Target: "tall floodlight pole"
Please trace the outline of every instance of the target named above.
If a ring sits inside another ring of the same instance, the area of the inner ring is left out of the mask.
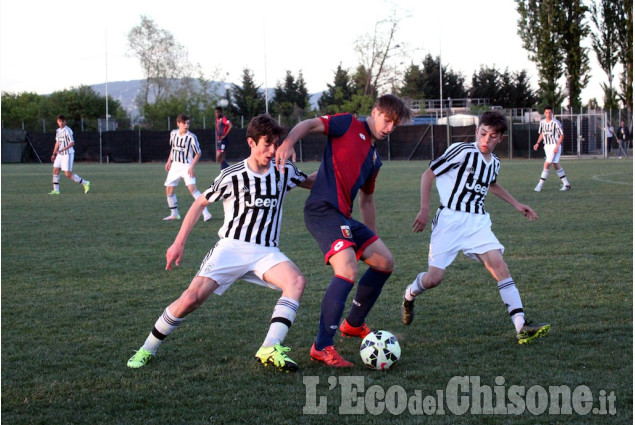
[[[106,131],[108,131],[109,127],[109,119],[108,98],[108,63],[107,42],[107,31],[106,29],[105,38],[105,65],[106,79],[105,86],[106,108]]]

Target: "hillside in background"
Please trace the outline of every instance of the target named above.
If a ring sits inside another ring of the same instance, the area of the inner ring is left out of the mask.
[[[127,111],[131,118],[139,116],[141,114],[135,104],[135,99],[141,87],[143,80],[132,80],[130,81],[122,81],[108,82],[108,95],[112,98],[119,101],[124,109]],[[317,109],[317,103],[322,93],[321,92],[308,95],[312,109]],[[106,93],[106,83],[90,85],[90,87],[104,97]],[[268,88],[270,101],[274,95],[274,88]],[[217,83],[215,86],[222,87],[222,83]]]

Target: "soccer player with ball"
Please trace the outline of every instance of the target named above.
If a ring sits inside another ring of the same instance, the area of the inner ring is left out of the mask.
[[[394,261],[391,253],[376,233],[375,222],[375,205],[373,197],[376,176],[381,166],[381,161],[377,152],[376,142],[384,139],[393,132],[397,125],[411,120],[412,113],[401,99],[393,95],[385,95],[378,98],[370,114],[364,122],[349,114],[339,114],[308,119],[297,124],[282,143],[276,154],[276,164],[281,168],[292,155],[295,143],[310,133],[321,133],[328,137],[326,146],[313,188],[306,202],[304,212],[306,226],[317,242],[324,256],[325,263],[332,266],[334,274],[323,298],[317,338],[310,352],[311,358],[332,367],[352,367],[352,363],[344,359],[334,347],[334,336],[338,328],[343,335],[364,338],[371,331],[365,323],[365,318],[380,295],[384,284],[392,273]],[[346,319],[340,324],[347,297],[356,281],[360,259],[370,266],[359,280],[353,304]],[[352,217],[353,201],[359,192],[361,222]]]
[[[221,295],[238,279],[282,290],[282,294],[274,309],[269,330],[261,347],[255,355],[256,360],[266,366],[270,364],[282,371],[288,372],[297,370],[298,366],[287,354],[291,349],[281,345],[295,318],[306,281],[296,265],[279,250],[278,245],[284,198],[288,191],[297,186],[311,189],[316,174],[308,176],[298,169],[290,161],[282,164],[285,172],[281,174],[272,161],[283,130],[269,115],[259,115],[251,120],[247,129],[247,141],[252,152],[248,158],[223,170],[213,183],[191,206],[173,243],[166,252],[166,269],[171,270],[174,265],[178,266],[183,256],[185,244],[189,234],[204,210],[211,202],[222,201],[225,214],[223,224],[218,233],[220,239],[204,259],[198,272],[182,295],[164,310],[143,345],[128,361],[127,367],[138,368],[145,365],[153,358],[164,339],[182,323],[186,316],[200,307],[212,293]]]
[[[533,325],[525,321],[524,311],[519,292],[502,256],[504,249],[492,231],[490,217],[484,208],[485,196],[489,191],[512,206],[530,220],[539,218],[530,206],[519,203],[497,180],[500,164],[498,157],[492,152],[503,139],[507,128],[506,118],[498,112],[488,111],[481,116],[475,143],[455,143],[448,148],[443,155],[431,162],[421,179],[421,208],[412,226],[414,232],[422,232],[428,223],[431,186],[435,178],[441,204],[432,222],[427,272],[420,273],[406,289],[401,310],[403,325],[411,325],[414,314],[414,298],[425,291],[437,286],[442,282],[446,269],[454,260],[460,250],[469,257],[480,261],[498,282],[498,290],[516,329],[518,343],[523,344],[545,335],[551,329],[548,323]]]

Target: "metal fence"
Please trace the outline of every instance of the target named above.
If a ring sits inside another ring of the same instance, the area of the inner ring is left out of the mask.
[[[77,161],[110,162],[137,162],[166,161],[169,153],[169,131],[128,130],[101,132],[75,132]],[[384,160],[431,160],[441,155],[450,144],[458,142],[471,142],[475,140],[476,125],[462,126],[431,124],[398,126],[387,140],[378,143],[378,152]],[[608,157],[605,129],[607,118],[605,113],[588,113],[584,114],[561,114],[555,116],[562,122],[564,133],[563,156]],[[506,141],[496,148],[496,154],[502,159],[532,159],[545,157],[542,146],[537,152],[532,149],[538,137],[539,121],[520,122],[509,116],[510,130]],[[326,139],[324,135],[310,135],[296,145],[298,161],[320,161]],[[246,129],[236,127],[231,132],[231,142],[227,151],[227,160],[236,161],[250,155],[246,141]],[[40,158],[49,159],[54,143],[54,133],[29,133],[29,149],[34,150]],[[194,129],[202,149],[202,161],[215,161],[214,129]]]

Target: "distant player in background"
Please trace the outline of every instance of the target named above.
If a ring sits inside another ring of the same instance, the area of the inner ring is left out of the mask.
[[[195,200],[199,198],[201,194],[196,186],[196,177],[194,168],[201,156],[201,150],[197,138],[193,133],[189,131],[190,120],[188,116],[180,113],[177,117],[177,125],[178,129],[172,130],[170,137],[170,144],[171,148],[168,160],[164,168],[168,173],[164,184],[166,188],[167,203],[172,213],[162,220],[176,220],[180,219],[177,202],[177,198],[174,193],[174,189],[182,179]],[[205,221],[211,220],[212,216],[208,209],[204,208],[202,212]]]
[[[311,358],[332,367],[349,367],[354,365],[342,357],[334,348],[334,336],[338,328],[343,335],[363,338],[371,331],[365,322],[366,317],[378,298],[394,267],[393,255],[377,235],[373,194],[375,187],[375,180],[381,166],[381,161],[377,152],[376,142],[385,139],[401,123],[408,122],[412,117],[412,113],[401,99],[392,95],[384,95],[377,100],[370,115],[362,122],[351,114],[342,114],[318,117],[300,122],[293,128],[276,152],[276,162],[281,168],[292,155],[295,143],[310,133],[321,133],[328,137],[327,142],[314,186],[306,202],[304,212],[306,226],[317,242],[324,256],[325,263],[331,265],[334,275],[323,297],[318,333],[310,352]],[[346,319],[340,324],[347,298],[357,279],[358,263],[360,259],[370,266],[359,280],[353,304]],[[358,192],[361,222],[352,217],[353,202]]]
[[[228,134],[233,127],[232,122],[222,114],[222,108],[218,106],[215,110],[216,122],[216,162],[220,164],[221,171],[229,166],[225,159],[226,155],[226,149],[229,142]]]
[[[60,178],[60,171],[64,171],[66,177],[78,183],[83,185],[85,194],[90,190],[90,181],[85,180],[72,172],[74,157],[74,140],[72,130],[66,126],[66,119],[64,115],[57,116],[57,123],[59,127],[56,131],[56,140],[51,158],[53,164],[53,175],[52,179],[53,185],[53,190],[48,194],[53,195],[60,195],[60,190],[59,186]]]
[[[567,179],[564,169],[560,166],[559,161],[562,150],[561,145],[564,138],[564,134],[560,122],[554,118],[552,106],[545,106],[544,113],[545,118],[540,121],[539,133],[539,137],[533,148],[536,152],[541,142],[544,142],[544,149],[546,158],[544,163],[544,167],[537,185],[534,190],[539,193],[549,174],[551,164],[552,164],[562,182],[562,186],[559,191],[566,191],[571,189],[571,185]]]
[[[617,131],[618,143],[619,144],[618,149],[618,158],[622,159],[622,151],[627,159],[628,155],[628,149],[631,137],[630,132],[627,126],[625,125],[625,121],[621,120],[620,126]]]
[[[477,141],[473,143],[456,143],[451,145],[442,156],[432,161],[429,168],[423,173],[421,180],[421,208],[412,226],[414,232],[423,232],[429,219],[430,197],[432,183],[435,178],[441,204],[433,220],[429,250],[427,272],[420,273],[406,289],[401,309],[403,325],[410,325],[414,316],[414,298],[426,291],[439,285],[444,278],[445,270],[454,260],[459,251],[471,258],[480,261],[498,282],[499,292],[517,332],[517,339],[520,345],[547,334],[551,326],[547,323],[532,325],[525,321],[524,311],[518,290],[502,257],[504,249],[492,231],[490,215],[484,209],[485,196],[489,191],[512,206],[530,220],[538,219],[537,215],[530,206],[519,203],[496,181],[501,163],[493,151],[502,140],[507,129],[506,117],[495,111],[488,111],[481,116],[477,134]]]
[[[220,239],[204,259],[197,274],[191,282],[187,290],[163,312],[143,345],[127,363],[128,367],[137,368],[142,367],[150,361],[165,338],[179,326],[187,315],[199,308],[212,293],[220,295],[239,279],[281,290],[282,294],[274,308],[269,330],[261,347],[255,355],[256,360],[264,365],[272,364],[281,371],[295,371],[299,366],[285,354],[291,350],[281,345],[294,320],[305,285],[305,279],[295,264],[280,251],[278,245],[284,198],[288,191],[297,186],[310,189],[315,178],[315,173],[308,177],[290,162],[283,163],[285,173],[281,173],[272,162],[276,147],[283,130],[269,115],[260,115],[252,119],[247,129],[247,141],[252,152],[248,158],[222,171],[211,186],[194,203],[187,214],[173,244],[166,253],[166,269],[171,271],[173,262],[178,267],[182,258],[186,240],[204,208],[212,202],[222,201],[225,213],[224,222],[218,233]],[[223,335],[223,327],[217,322],[213,325],[219,334]]]

